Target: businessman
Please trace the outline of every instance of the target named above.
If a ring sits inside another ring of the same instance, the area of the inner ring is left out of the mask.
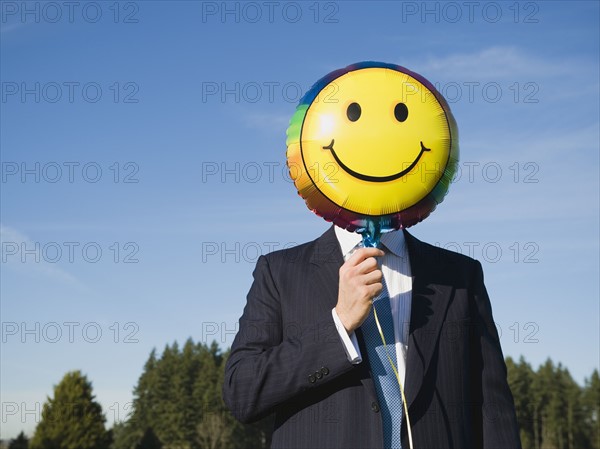
[[[480,263],[468,257],[426,244],[402,229],[383,235],[381,249],[360,247],[360,235],[332,226],[318,240],[259,257],[254,273],[254,279],[226,367],[223,389],[224,400],[236,418],[243,422],[251,422],[274,413],[272,448],[409,448],[409,420],[414,448],[425,449],[455,448],[516,449],[521,448],[512,395],[507,383],[505,366]],[[399,386],[392,364],[404,389],[408,415],[407,419]],[[381,335],[374,320],[374,309],[380,322]]]

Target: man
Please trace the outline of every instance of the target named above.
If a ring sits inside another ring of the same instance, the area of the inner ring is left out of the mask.
[[[383,298],[393,317],[393,341],[387,354],[393,360],[404,388],[415,448],[452,448],[519,449],[520,443],[512,396],[506,380],[506,370],[479,261],[423,243],[404,230],[382,235],[382,249],[357,247],[361,237],[333,226],[315,241],[260,257],[254,272],[254,279],[226,367],[223,394],[226,404],[241,422],[250,422],[274,413],[273,448],[360,448],[409,447],[407,415],[392,402],[401,403],[398,393],[382,394],[378,369],[389,362],[377,360],[369,346],[373,340],[368,324],[373,315],[373,302]]]

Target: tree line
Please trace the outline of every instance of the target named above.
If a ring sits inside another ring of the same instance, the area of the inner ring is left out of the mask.
[[[9,449],[228,449],[269,448],[272,423],[269,417],[250,425],[239,424],[225,407],[221,394],[228,351],[222,352],[215,341],[210,345],[194,342],[189,338],[181,348],[177,342],[166,346],[159,357],[154,349],[150,354],[133,393],[132,410],[126,420],[117,422],[108,430],[101,406],[93,394],[91,382],[79,370],[67,373],[44,404],[41,418],[30,440],[22,433],[8,444]],[[560,363],[556,365],[549,359],[535,371],[522,356],[518,361],[507,357],[508,379],[515,401],[523,449],[600,449],[600,377],[596,369],[581,387]]]

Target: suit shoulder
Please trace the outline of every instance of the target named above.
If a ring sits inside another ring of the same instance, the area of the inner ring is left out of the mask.
[[[433,260],[442,265],[447,265],[455,267],[463,267],[473,269],[481,264],[480,262],[470,256],[425,242],[418,240],[419,245],[418,245],[417,250],[424,256]]]
[[[265,255],[265,260],[270,266],[276,268],[289,269],[291,264],[296,264],[295,269],[299,269],[300,266],[306,266],[315,263],[320,265],[328,263],[341,266],[343,263],[343,258],[338,240],[337,240],[333,226],[332,226],[319,237],[314,240],[287,248],[277,250]]]
[[[280,249],[273,251],[264,255],[267,261],[271,265],[276,265],[283,264],[287,262],[302,260],[306,259],[314,250],[316,240],[311,241]]]

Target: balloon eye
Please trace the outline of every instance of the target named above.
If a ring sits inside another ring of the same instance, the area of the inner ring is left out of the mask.
[[[347,116],[349,120],[353,122],[357,121],[360,117],[361,113],[361,108],[359,104],[354,102],[349,105],[347,109]]]
[[[399,103],[395,106],[394,113],[395,117],[399,122],[403,122],[407,119],[408,115],[408,110],[407,106],[403,103]]]

